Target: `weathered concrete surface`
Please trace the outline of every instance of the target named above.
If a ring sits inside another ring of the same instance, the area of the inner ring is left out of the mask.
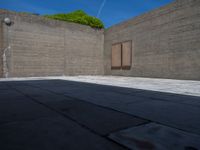
[[[60,94],[92,103],[98,105],[111,108],[119,111],[134,115],[151,120],[190,132],[200,133],[200,122],[199,118],[200,114],[200,97],[194,96],[190,96],[175,94],[171,94],[160,92],[156,92],[145,90],[132,89],[128,88],[128,89],[124,88],[109,86],[69,81],[63,81],[62,86],[57,86],[53,83],[51,87],[48,81],[44,81],[43,84],[39,82],[31,82],[31,84],[37,87],[41,87],[41,86],[45,89],[55,93]]]
[[[4,32],[3,21],[4,15],[1,14],[1,10],[0,12],[0,78],[4,77],[3,76],[3,61],[4,47],[4,42],[5,44],[4,37]]]
[[[73,99],[67,101],[65,100],[57,102],[53,101],[55,102],[45,103],[45,104],[59,111],[72,118],[78,122],[86,126],[101,135],[107,135],[112,132],[115,131],[132,126],[137,126],[148,122],[148,121],[141,119],[132,117],[129,115],[125,114],[105,108],[100,107],[93,104],[78,100],[74,101]],[[35,99],[39,100],[39,97]],[[119,122],[120,119],[120,124]]]
[[[200,34],[200,24],[199,20],[200,16],[200,1],[196,0],[178,0],[168,5],[132,19],[114,26],[110,28],[105,31],[105,42],[104,46],[105,52],[104,51],[105,69],[105,75],[121,75],[125,76],[146,77],[152,77],[180,79],[187,79],[200,80]],[[125,41],[132,40],[132,49],[133,53],[132,58],[132,65],[131,70],[111,70],[111,46],[116,43]]]
[[[100,133],[115,131],[115,129],[120,129],[124,127],[129,127],[135,124],[136,125],[146,122],[144,120],[111,110],[100,107],[97,108],[97,112],[95,108],[98,106],[89,104],[88,108],[93,108],[95,111],[87,112],[80,112],[83,107],[81,104],[76,107],[76,100],[68,98],[62,95],[60,95],[37,88],[34,89],[31,85],[24,82],[0,82],[0,149],[9,150],[28,150],[26,149],[35,150],[61,150],[65,149],[72,150],[77,150],[84,149],[82,150],[94,149],[100,150],[104,149],[109,150],[123,150],[124,148],[108,139],[94,131],[101,131]],[[121,123],[116,123],[118,117],[125,121]],[[83,113],[89,117],[94,117],[92,118],[83,118]],[[62,109],[54,109],[60,106],[62,101]],[[111,115],[111,120],[103,117]],[[73,108],[68,106],[74,101]],[[91,122],[98,118],[100,122]],[[48,81],[50,84],[56,82]],[[69,109],[69,112],[65,111],[64,109]],[[58,84],[63,83],[58,80]],[[79,116],[78,118],[74,118],[74,116]],[[51,105],[53,101],[55,105]],[[84,119],[88,119],[86,123]]]
[[[51,77],[46,79],[59,79],[73,81],[81,82],[92,83],[103,85],[108,85],[122,87],[138,89],[154,91],[169,93],[179,94],[183,95],[200,96],[200,81],[184,80],[164,79],[147,78],[131,77],[110,76],[74,76],[69,77],[65,76],[67,77]],[[40,79],[44,79],[46,78],[42,78]],[[29,80],[30,78],[26,79]]]
[[[200,147],[200,136],[195,134],[192,134],[176,129],[154,123],[149,123],[151,124],[147,124],[136,127],[131,128],[114,133],[109,136],[109,137],[117,142],[118,142],[125,145],[131,149],[134,150],[148,149],[149,150],[198,150]]]
[[[104,63],[103,56],[104,50],[104,39],[103,30],[91,29],[90,27],[80,26],[75,27],[73,24],[73,27],[69,27],[68,29],[65,29],[65,67],[64,74],[67,75],[103,75],[104,73]]]
[[[40,80],[57,79],[70,81],[81,82],[91,83],[103,85],[107,85],[120,87],[131,88],[129,89],[147,90],[161,92],[168,93],[167,97],[171,97],[171,99],[177,99],[173,97],[173,94],[189,95],[194,96],[200,96],[200,81],[179,80],[169,79],[164,79],[146,78],[130,77],[110,76],[63,76],[61,77],[38,77],[18,78],[4,78],[0,79],[0,81],[19,81],[36,80]],[[130,92],[126,90],[127,94],[128,94],[132,93]],[[156,94],[151,95],[156,97]]]
[[[73,75],[86,75],[96,75],[103,74],[103,43],[104,41],[103,30],[99,30],[91,28],[87,26],[72,23],[68,23],[59,21],[52,20],[37,16],[31,15],[22,14],[6,11],[1,10],[0,13],[5,15],[3,17],[10,17],[13,22],[13,24],[5,29],[4,29],[8,34],[6,38],[10,38],[7,44],[11,47],[9,50],[11,54],[11,58],[8,63],[10,63],[9,72],[8,76],[11,77],[36,76],[40,76]]]
[[[196,0],[176,0],[173,3],[117,25],[105,30],[101,30],[93,29],[87,26],[46,19],[38,16],[22,14],[0,10],[0,15],[9,16],[15,24],[5,29],[6,34],[4,38],[10,39],[6,45],[10,47],[6,56],[6,66],[8,71],[4,71],[5,77],[40,76],[76,75],[116,75],[140,77],[151,77],[200,80],[200,24],[199,20],[200,12],[200,2]],[[130,70],[111,70],[111,45],[118,43],[132,40],[132,65]]]
[[[116,144],[102,137],[90,132],[83,128],[81,126],[70,120],[60,116],[45,118],[40,118],[33,120],[19,121],[0,125],[0,148],[6,150],[28,150],[26,149],[33,150],[65,150],[63,149],[72,150],[78,150],[82,149],[85,150],[89,149],[102,150],[102,149],[109,150],[123,150],[125,149]]]
[[[199,146],[188,142],[194,141],[192,134],[200,135],[200,97],[188,96],[135,89],[118,87],[79,82],[60,80],[29,80],[25,81],[0,81],[0,149],[13,149],[18,150],[37,149],[37,150],[56,149],[60,150],[63,149],[75,150],[82,149],[124,149],[124,148],[108,139],[108,135],[135,126],[142,130],[144,124],[148,124],[154,122],[169,127],[173,133],[177,133],[182,136],[179,147],[190,146]],[[159,141],[155,140],[155,144],[164,143],[167,139],[172,137],[168,134],[164,134]],[[146,133],[142,132],[141,137],[145,137]],[[160,136],[159,131],[154,139]],[[176,148],[175,144],[170,149]],[[138,130],[138,135],[140,134]]]
[[[1,20],[0,23],[0,78],[3,77],[3,42],[4,44],[3,37],[3,23]],[[0,21],[1,19],[2,18],[0,14]]]

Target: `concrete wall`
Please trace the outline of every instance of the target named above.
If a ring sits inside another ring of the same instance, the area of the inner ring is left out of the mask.
[[[3,39],[3,23],[4,22],[0,21],[0,77],[3,77],[3,42],[4,44]]]
[[[200,80],[200,0],[177,0],[175,2],[163,7],[122,23],[114,26],[110,28],[105,31],[105,49],[104,56],[105,62],[104,66],[106,75],[117,75],[128,76],[149,77],[170,78],[179,79],[189,79]],[[132,40],[133,49],[132,60],[132,66],[130,70],[111,70],[111,46],[116,43],[125,41]]]
[[[4,16],[10,17],[14,24],[10,26],[4,30],[9,34],[5,34],[6,38],[8,38],[8,46],[10,46],[9,52],[10,58],[6,61],[10,64],[8,68],[8,77],[38,76],[44,76],[67,75],[80,75],[84,74],[91,75],[103,74],[103,43],[104,39],[102,30],[96,30],[86,26],[58,21],[46,19],[42,17],[31,15],[21,14],[10,12],[5,11]]]
[[[71,23],[46,19],[38,16],[22,14],[0,10],[0,20],[6,17],[10,17],[13,22],[12,26],[0,25],[0,46],[4,48],[0,48],[0,78],[4,74],[5,77],[41,76],[68,75],[118,75],[127,76],[150,77],[181,79],[187,79],[200,80],[200,0],[178,0],[168,5],[132,19],[114,26],[104,31],[91,28],[87,26]],[[111,50],[112,44],[132,40],[132,64],[130,70],[111,70]],[[2,58],[2,52],[6,49],[5,58]]]
[[[65,75],[103,75],[104,73],[104,62],[103,58],[104,50],[104,39],[103,30],[99,31],[86,26],[76,25],[75,27],[74,23],[72,26],[66,29],[65,30],[64,34],[65,34],[65,70]]]

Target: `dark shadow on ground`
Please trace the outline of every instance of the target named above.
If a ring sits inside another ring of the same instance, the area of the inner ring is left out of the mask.
[[[35,81],[16,81],[0,82],[0,149],[13,149],[17,150],[34,149],[40,150],[41,149],[55,150],[66,149],[93,149],[126,149],[123,146],[108,139],[109,134],[120,130],[153,122],[185,131],[189,133],[200,134],[200,97],[182,95],[136,89],[118,87],[71,81],[59,80],[37,80]]]

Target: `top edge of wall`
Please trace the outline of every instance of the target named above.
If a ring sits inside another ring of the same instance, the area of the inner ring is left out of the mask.
[[[94,31],[102,33],[104,32],[104,29],[93,28],[89,26],[76,23],[69,22],[56,20],[51,19],[43,17],[44,16],[38,16],[33,14],[29,14],[17,12],[12,11],[4,9],[0,9],[0,16],[9,17],[14,21],[23,21],[31,23],[37,23],[48,26],[53,27],[61,27],[66,28],[70,27],[71,29],[75,28],[76,29],[87,31]]]
[[[168,4],[163,6],[147,12],[143,14],[132,18],[117,24],[110,27],[105,30],[107,32],[112,32],[114,30],[118,29],[122,27],[125,28],[129,26],[138,24],[142,22],[147,21],[151,19],[155,18],[159,16],[164,15],[171,12],[176,10],[178,8],[184,5],[186,5],[192,3],[199,2],[199,0],[174,0],[174,1]]]

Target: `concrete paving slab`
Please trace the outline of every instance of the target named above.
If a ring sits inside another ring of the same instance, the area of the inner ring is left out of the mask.
[[[109,107],[119,111],[124,112],[144,118],[148,118],[150,120],[166,124],[187,131],[200,133],[200,121],[198,117],[200,116],[200,107],[198,107],[200,100],[198,97],[194,97],[175,94],[169,94],[160,92],[150,91],[142,91],[134,93],[127,95],[120,93],[119,94],[111,91],[103,92],[99,92],[97,89],[96,92],[90,92],[90,89],[94,89],[91,84],[89,87],[82,90],[82,87],[77,88],[74,92],[65,92],[65,95],[68,96],[96,104],[102,106]],[[50,86],[48,89],[51,90]],[[192,121],[185,121],[190,120]]]
[[[20,124],[19,126],[25,122],[31,122],[35,120],[40,120],[46,118],[53,118],[57,116],[61,116],[73,122],[88,132],[91,132],[97,136],[102,138],[108,142],[110,141],[104,137],[105,135],[115,131],[135,125],[129,117],[124,117],[124,114],[128,114],[139,117],[182,130],[191,134],[200,134],[200,122],[199,118],[200,114],[199,100],[200,100],[199,96],[192,96],[169,93],[158,92],[147,90],[129,88],[119,87],[113,87],[118,84],[113,83],[112,86],[104,85],[104,81],[109,82],[110,78],[100,78],[101,85],[97,84],[82,82],[62,80],[52,80],[48,78],[44,80],[20,81],[6,81],[0,82],[2,86],[2,91],[0,88],[0,118],[1,120],[0,127],[7,124],[14,124],[13,126],[8,128],[7,133],[12,135],[12,133],[8,133],[9,129],[13,128],[13,131]],[[120,79],[121,81],[125,81],[125,84],[130,85],[133,83],[131,79],[124,80]],[[154,84],[159,86],[158,89],[162,87],[165,82],[163,80],[162,84]],[[198,85],[199,83],[193,82],[192,85]],[[117,82],[117,80],[110,80],[113,82]],[[166,85],[170,81],[165,81]],[[180,86],[176,82],[175,85]],[[190,91],[190,94],[195,94]],[[101,106],[105,107],[107,108],[102,108]],[[187,149],[191,147],[186,147]],[[2,132],[5,137],[5,134]]]
[[[46,90],[51,93],[54,93],[58,95],[64,95],[70,97],[77,98],[77,99],[86,101],[91,102],[96,104],[100,104],[104,106],[115,105],[121,104],[123,101],[123,103],[127,103],[141,101],[144,99],[141,97],[134,97],[126,93],[133,93],[141,91],[142,90],[129,89],[117,87],[92,84],[82,83],[67,81],[63,81],[59,80],[61,81],[56,81],[57,83],[61,82],[62,86],[54,86],[52,87],[50,82],[43,82],[38,85],[33,82],[31,83],[34,83],[30,85],[34,85],[33,90],[31,90],[32,87],[28,87],[24,90],[19,87],[17,88],[22,91],[30,94],[34,93],[34,88],[41,91],[45,90]],[[45,96],[49,94],[45,91]],[[39,95],[43,95],[42,93]],[[30,89],[29,91],[26,90]],[[62,85],[64,85],[65,82],[65,86]],[[126,94],[123,93],[125,92]]]
[[[136,116],[157,122],[158,122],[184,130],[192,132],[200,133],[199,125],[200,121],[197,116],[200,116],[200,108],[195,103],[199,104],[198,97],[185,96],[176,94],[171,94],[159,92],[142,90],[127,94],[119,93],[108,90],[105,92],[97,89],[102,89],[104,85],[99,85],[83,83],[80,83],[81,87],[77,82],[74,83],[70,81],[53,80],[52,83],[48,80],[40,82],[36,81],[28,81],[32,85],[37,86],[32,88],[37,88],[45,93],[46,91],[54,94],[58,94],[61,98],[57,98],[62,101],[63,97],[61,96],[66,96],[72,98],[76,98],[80,100],[86,101],[98,105],[107,107]],[[45,96],[39,96],[33,97],[37,99],[41,102],[46,100],[46,101],[50,100],[55,101],[57,97],[50,94],[45,94]],[[53,85],[55,84],[59,87],[61,87],[63,90],[61,93],[59,91],[57,92]],[[22,88],[21,90],[18,85],[18,89],[32,95],[31,88],[27,91]],[[70,87],[75,87],[71,91],[67,90],[64,92],[64,85],[69,88]],[[174,96],[174,100],[169,98]],[[59,82],[63,85],[59,86]],[[116,90],[120,90],[119,86]],[[126,90],[126,88],[120,88],[122,89]],[[130,92],[130,89],[127,90]],[[192,98],[192,101],[189,100]],[[112,86],[108,88],[112,88]],[[192,121],[185,121],[190,120]]]
[[[160,100],[186,104],[193,105],[200,105],[200,97],[196,96],[191,96],[176,94],[159,92],[143,90],[133,89],[128,88],[110,87],[114,89],[112,90],[111,90],[105,86],[106,90],[107,88],[108,90],[103,91],[101,90],[103,87],[102,85],[88,84],[91,85],[87,87],[87,88],[83,86],[85,84],[81,83],[81,85],[77,85],[75,89],[75,87],[70,89],[66,88],[57,88],[59,89],[47,87],[49,90],[57,93],[75,96],[78,97],[83,97],[86,99],[90,99],[94,97],[93,101],[98,101],[98,99],[109,99],[109,101],[114,98],[116,103],[116,98],[113,97],[117,97],[118,101],[117,102],[123,101],[130,102],[135,99],[140,97],[140,99],[144,98],[147,99],[147,98]]]
[[[63,80],[79,82],[92,83],[101,85],[105,85],[121,87],[137,89],[165,92],[170,93],[187,95],[200,96],[200,81],[184,80],[167,79],[149,78],[132,77],[112,76],[57,76],[51,77],[38,77],[18,78],[10,78],[4,79],[6,78],[1,78],[0,81],[28,81],[33,80],[31,81],[40,80]],[[47,81],[43,81],[43,83],[45,82],[49,82]],[[57,82],[53,83],[56,84],[56,83]]]
[[[66,80],[80,82],[92,83],[104,85],[108,85],[122,87],[147,90],[162,92],[165,92],[170,93],[187,95],[200,96],[200,81],[180,80],[169,79],[147,78],[131,77],[111,76],[76,76],[72,77],[62,77],[63,80]]]
[[[1,90],[5,90],[9,89],[8,85],[2,82],[0,82],[0,90],[3,91]]]
[[[172,128],[162,125],[154,123],[151,123],[143,125],[135,127],[134,127],[114,133],[112,133],[109,137],[117,142],[118,142],[124,145],[133,150],[199,150],[200,148],[200,136],[195,134],[188,133],[177,129]]]
[[[196,106],[200,106],[200,97],[198,96],[192,96],[176,94],[169,93],[157,92],[152,91],[148,91],[144,90],[146,91],[141,91],[133,94],[131,95],[141,97],[146,98],[144,97],[156,100],[167,101],[176,103],[181,104],[181,103],[184,104],[192,105]]]
[[[121,129],[130,127],[131,126],[137,126],[149,122],[146,120],[142,119],[129,115],[115,111],[92,104],[91,104],[87,102],[76,100],[65,100],[63,101],[59,101],[44,103],[50,107],[55,109],[75,120],[81,124],[87,127],[101,135],[106,135],[110,133]]]
[[[172,103],[162,101],[146,100],[148,101],[138,103],[134,103],[124,106],[125,105],[119,106],[115,106],[114,110],[115,109],[138,116],[143,118],[147,118],[150,120],[164,124],[168,125],[169,126],[181,129],[186,131],[200,134],[200,108],[198,107],[194,107],[190,105],[187,105]]]
[[[67,98],[62,95],[59,95],[46,90],[44,90],[40,88],[31,86],[27,84],[25,87],[25,85],[21,86],[12,86],[14,89],[21,93],[30,97],[34,99],[38,99],[41,102],[52,101],[56,102],[54,101],[61,101]]]
[[[110,92],[105,93],[101,92],[91,92],[87,90],[88,91],[81,91],[79,88],[79,92],[72,92],[74,93],[70,92],[66,92],[65,95],[66,95],[78,98],[79,99],[83,99],[83,100],[92,102],[98,104],[103,104],[101,105],[108,104],[116,103],[120,104],[123,103],[136,102],[144,100],[142,99],[144,98],[130,96],[128,95],[124,95],[116,93]]]
[[[53,93],[49,92],[50,90],[51,92],[51,86],[48,86],[49,91],[43,90],[38,88],[27,85],[28,86],[16,86],[12,87],[15,88],[19,91],[32,98],[38,102],[41,103],[50,108],[55,109],[60,112],[72,118],[81,124],[102,135],[105,135],[111,132],[132,126],[142,124],[148,122],[145,120],[141,119],[125,114],[115,111],[111,110],[95,105],[91,103],[86,102],[88,98],[91,98],[89,93],[85,91],[80,93],[85,94],[80,97],[86,99],[86,101],[80,100],[77,98],[66,97],[65,95],[60,95],[60,93],[54,93],[55,91]],[[102,98],[98,92],[98,95],[94,96],[95,98],[99,98],[100,100],[104,99],[104,97]],[[104,100],[110,100],[109,99],[110,95],[106,95],[107,99]],[[48,87],[43,87],[40,82],[40,88],[46,88]],[[115,96],[114,98],[113,103],[114,101],[116,102]],[[75,93],[79,93],[77,92],[72,92]],[[120,96],[121,95],[116,95],[116,96]],[[102,92],[101,95],[103,95]]]
[[[97,135],[88,131],[72,121],[62,117],[57,116],[53,117],[47,118],[42,118],[34,120],[16,122],[0,125],[0,149],[5,150],[81,150],[79,149],[86,150],[123,150],[124,148],[105,138]]]
[[[99,105],[112,108],[119,111],[124,112],[144,118],[148,118],[150,120],[166,124],[187,131],[200,133],[200,127],[199,129],[200,124],[198,116],[200,116],[200,109],[198,106],[200,99],[199,97],[165,93],[152,91],[140,91],[134,92],[130,94],[125,95],[121,93],[116,93],[111,91],[103,92],[97,90],[96,85],[92,86],[94,85],[89,84],[88,87],[82,90],[82,87],[80,86],[73,92],[65,92],[65,95],[69,96],[93,103]],[[91,93],[90,89],[95,89],[96,87],[96,91],[92,92]],[[186,120],[192,120],[187,122]],[[50,88],[49,86],[49,90],[51,90]]]
[[[25,96],[15,90],[11,89],[6,89],[8,90],[0,90],[0,102],[5,101],[13,101],[26,100],[27,98],[28,97],[23,97]]]
[[[75,98],[92,103],[94,103],[94,104],[106,107],[115,108],[119,106],[126,105],[128,105],[130,103],[134,103],[141,102],[146,100],[146,98],[129,96],[130,95],[125,95],[125,96],[120,94],[114,93],[116,94],[111,93],[95,92],[86,92],[82,91],[82,92],[67,92],[63,95],[69,96],[73,98]]]
[[[95,84],[91,83],[87,83],[87,84],[83,82],[68,81],[64,80],[46,80],[46,82],[40,82],[40,83],[36,81],[26,81],[26,83],[30,83],[29,85],[33,86],[40,87],[47,89],[51,89],[50,90],[59,94],[65,94],[67,92],[75,92],[81,88],[82,91],[88,91],[88,88],[90,88],[90,92],[97,92],[95,91],[106,93],[108,92],[121,93],[125,94],[137,92],[142,90],[134,89],[122,88],[120,87],[110,86]],[[60,86],[59,84],[60,82]],[[52,82],[54,83],[51,83]]]
[[[56,115],[55,113],[33,102],[27,98],[23,101],[0,101],[0,124],[6,123],[8,122],[28,120],[35,119],[43,117],[52,116]]]

